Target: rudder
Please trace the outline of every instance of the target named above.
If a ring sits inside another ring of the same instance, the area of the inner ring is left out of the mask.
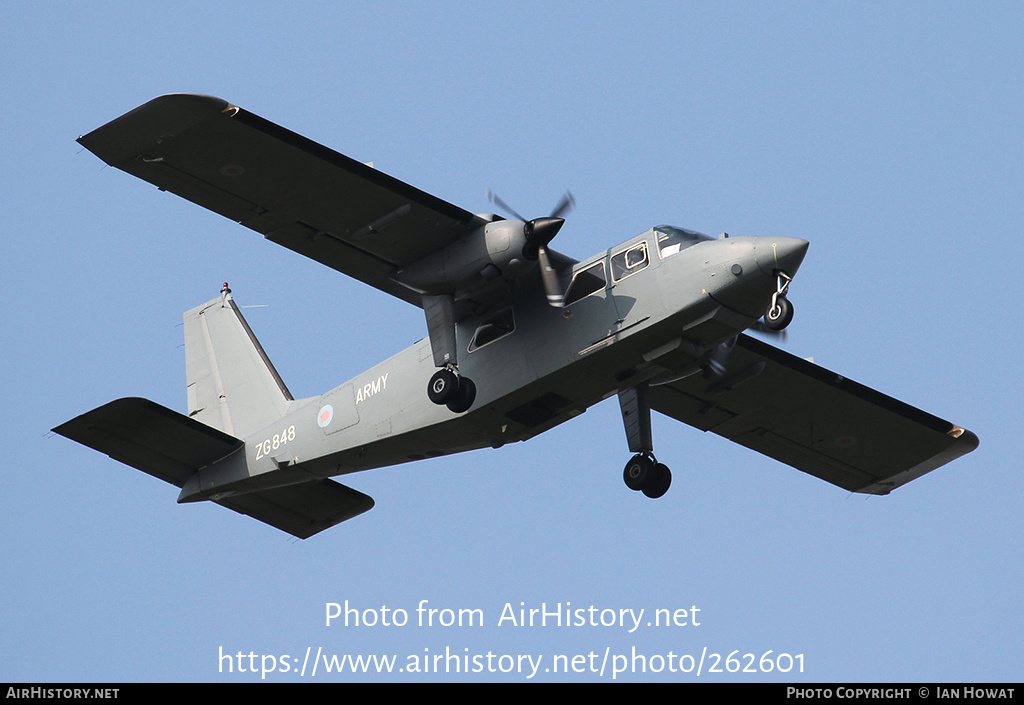
[[[184,313],[187,388],[189,417],[236,437],[244,438],[279,419],[286,413],[293,398],[244,318],[225,284],[220,297]]]

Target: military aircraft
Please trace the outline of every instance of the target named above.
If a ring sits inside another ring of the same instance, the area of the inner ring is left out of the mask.
[[[53,430],[180,488],[178,502],[209,500],[304,539],[372,508],[373,499],[328,477],[529,439],[617,394],[631,458],[622,472],[627,487],[657,499],[669,489],[672,473],[653,456],[651,409],[705,431],[710,431],[854,493],[884,494],[978,447],[976,434],[744,334],[750,328],[781,332],[794,317],[788,290],[809,246],[795,237],[714,237],[662,224],[579,262],[549,248],[573,202],[568,194],[549,216],[525,219],[492,194],[492,200],[509,215],[473,214],[213,96],[177,94],[157,98],[78,139],[105,162],[242,224],[268,239],[423,309],[428,337],[321,396],[294,400],[224,285],[218,297],[184,313],[188,415],[140,398],[121,398],[62,424]]]

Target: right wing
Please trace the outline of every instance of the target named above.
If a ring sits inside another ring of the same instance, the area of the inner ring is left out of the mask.
[[[174,94],[158,97],[77,140],[105,162],[251,228],[275,242],[420,307],[420,294],[394,281],[390,274],[439,250],[486,222],[480,217],[213,96]]]
[[[730,353],[724,376],[705,379],[700,373],[650,389],[652,408],[679,421],[714,433],[850,491],[882,495],[977,448],[979,439],[972,432],[743,334]]]

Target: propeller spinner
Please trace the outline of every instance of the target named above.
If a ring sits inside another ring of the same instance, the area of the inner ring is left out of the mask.
[[[554,307],[560,308],[564,306],[564,295],[556,271],[552,266],[546,248],[561,228],[565,221],[562,216],[570,212],[575,205],[575,200],[568,190],[549,216],[527,220],[493,192],[489,190],[488,197],[494,204],[525,223],[525,234],[527,243],[522,254],[526,259],[539,262],[542,279],[548,303]]]

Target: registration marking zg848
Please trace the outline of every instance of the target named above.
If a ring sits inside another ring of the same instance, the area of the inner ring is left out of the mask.
[[[256,455],[255,459],[259,460],[263,457],[267,456],[273,451],[285,445],[289,442],[295,440],[296,434],[294,425],[291,425],[280,433],[264,440],[256,445]]]

